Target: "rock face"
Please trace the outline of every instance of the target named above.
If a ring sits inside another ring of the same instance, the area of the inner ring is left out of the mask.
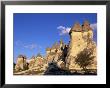
[[[63,53],[64,47],[65,46],[62,40],[61,39],[59,43],[55,42],[57,43],[54,44],[53,45],[51,48],[47,48],[46,50],[47,54],[46,57],[47,63],[56,62],[57,62],[63,58],[60,57],[63,57]]]
[[[64,61],[61,61],[61,60],[57,62],[57,66],[62,69],[65,69],[65,65]]]
[[[15,71],[20,71],[28,69],[28,65],[26,61],[26,56],[20,55],[19,54],[16,65],[15,66]]]
[[[35,57],[34,56],[28,61],[29,65],[29,67],[28,65],[29,69],[33,68],[35,63]]]
[[[72,69],[79,69],[80,70],[81,69],[80,66],[79,67],[76,63],[75,65],[75,58],[77,55],[79,53],[85,49],[86,48],[92,48],[95,50],[93,52],[95,57],[94,60],[93,65],[89,67],[92,69],[93,67],[93,69],[97,69],[96,66],[96,45],[94,41],[93,43],[93,32],[91,28],[90,27],[89,23],[86,21],[85,21],[83,25],[82,24],[82,28],[78,23],[74,25],[72,29],[71,28],[69,35],[70,33],[70,43],[68,51],[68,55],[66,61],[66,67],[71,70]]]
[[[29,69],[31,69],[37,67],[42,67],[45,63],[45,59],[39,54],[35,57],[34,55],[29,61],[28,60],[29,66],[28,65]]]
[[[35,60],[34,66],[36,67],[39,66],[43,66],[44,62],[44,58],[40,57],[36,57]]]

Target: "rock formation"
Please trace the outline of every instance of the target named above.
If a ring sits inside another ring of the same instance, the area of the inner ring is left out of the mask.
[[[28,61],[29,65],[29,67],[28,65],[29,69],[33,68],[35,63],[35,56],[32,56],[30,60]]]
[[[80,70],[81,69],[79,65],[78,67],[78,64],[75,64],[75,58],[77,55],[79,53],[85,49],[86,48],[90,48],[94,49],[93,54],[95,56],[93,64],[88,68],[93,69],[97,69],[96,66],[96,45],[94,41],[93,40],[93,32],[91,27],[90,26],[89,22],[87,21],[86,20],[82,26],[81,27],[79,23],[76,23],[71,29],[69,33],[70,37],[70,44],[68,50],[67,54],[68,52],[68,54],[66,58],[66,67],[70,70],[74,69],[78,70],[79,69]]]
[[[24,70],[26,70],[26,72],[14,73],[17,74],[38,74],[42,75],[49,74],[73,74],[70,72],[75,71],[81,71],[82,69],[80,65],[76,63],[76,57],[82,52],[86,49],[89,50],[90,50],[91,48],[92,52],[91,56],[95,56],[94,57],[92,61],[92,64],[88,65],[87,64],[87,69],[92,69],[97,70],[97,61],[96,57],[97,55],[96,50],[97,52],[96,44],[93,40],[93,31],[88,21],[86,21],[82,24],[84,25],[80,25],[79,23],[74,24],[74,25],[71,29],[69,33],[70,37],[70,40],[68,44],[64,44],[63,40],[61,40],[58,42],[54,43],[52,47],[47,47],[46,49],[46,53],[45,57],[42,57],[39,53],[37,56],[33,56],[28,62],[29,65],[28,66],[26,61],[27,61],[25,56],[21,55],[18,56],[17,62],[15,66],[15,70],[19,72],[19,71]],[[88,50],[87,54],[89,52]],[[84,71],[80,72],[81,73]],[[28,67],[28,71],[27,69]],[[95,72],[96,74],[96,71]]]
[[[22,71],[28,69],[28,65],[26,61],[26,56],[22,55],[19,55],[17,61],[17,62],[15,66],[15,71]]]

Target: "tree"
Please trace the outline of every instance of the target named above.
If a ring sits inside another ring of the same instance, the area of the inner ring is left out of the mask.
[[[78,64],[82,69],[83,67],[83,69],[86,73],[87,69],[87,66],[90,66],[93,62],[93,60],[95,56],[93,56],[93,49],[91,47],[90,49],[84,48],[86,49],[82,49],[84,50],[80,52],[75,58],[75,63]]]

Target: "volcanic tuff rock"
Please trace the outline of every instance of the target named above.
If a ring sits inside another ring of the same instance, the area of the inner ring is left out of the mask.
[[[81,69],[79,65],[78,67],[78,64],[75,64],[75,58],[78,54],[79,53],[85,49],[86,48],[90,48],[94,49],[93,52],[94,57],[95,56],[93,64],[90,66],[88,67],[91,69],[97,69],[96,62],[96,45],[94,41],[93,40],[93,32],[91,27],[90,26],[89,22],[85,21],[83,25],[82,24],[82,28],[78,23],[74,25],[75,26],[71,29],[69,35],[70,33],[70,42],[68,50],[67,54],[68,52],[68,54],[66,58],[66,63],[67,61],[66,66],[68,69]]]
[[[93,40],[93,31],[88,21],[85,21],[82,26],[78,23],[74,24],[74,25],[71,29],[69,33],[70,37],[70,42],[68,44],[64,44],[63,40],[61,40],[58,42],[54,43],[52,47],[50,47],[46,48],[46,56],[42,57],[39,53],[36,57],[34,55],[28,62],[28,64],[25,56],[21,55],[18,56],[17,62],[15,66],[15,70],[18,72],[24,70],[26,70],[25,71],[18,73],[15,72],[14,74],[32,74],[30,75],[35,74],[43,75],[50,74],[70,74],[74,71],[75,72],[81,70],[82,70],[81,66],[75,62],[77,55],[85,49],[92,49],[93,52],[91,56],[95,56],[94,57],[92,64],[87,66],[87,69],[92,69],[97,70],[97,61],[96,57],[97,55],[96,50],[97,52],[96,44]],[[83,74],[83,71],[82,72]]]
[[[28,65],[26,61],[26,56],[20,55],[19,54],[16,65],[15,66],[15,71],[20,71],[28,69]]]

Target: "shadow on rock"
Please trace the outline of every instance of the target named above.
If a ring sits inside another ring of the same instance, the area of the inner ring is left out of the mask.
[[[58,67],[56,63],[54,62],[50,63],[49,62],[49,66],[45,72],[44,75],[71,75],[71,72],[64,70]]]
[[[50,64],[49,62],[49,67],[47,69],[44,73],[44,75],[98,75],[95,73],[88,72],[86,73],[82,73],[77,71],[71,72],[67,70],[64,70],[58,67],[56,63],[57,62],[51,62]]]

